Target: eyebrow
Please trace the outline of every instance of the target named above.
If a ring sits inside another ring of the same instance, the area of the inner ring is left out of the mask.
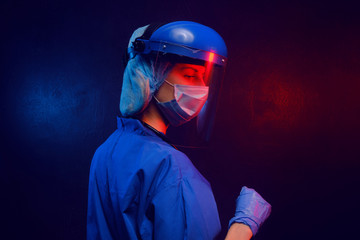
[[[190,69],[194,70],[195,72],[199,72],[197,69],[189,66],[185,66],[181,68],[181,70]]]

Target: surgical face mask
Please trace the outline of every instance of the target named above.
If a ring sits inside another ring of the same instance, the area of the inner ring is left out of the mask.
[[[167,102],[161,102],[155,97],[154,97],[157,102],[159,108],[168,120],[170,124],[174,126],[178,126],[187,122],[198,115],[206,101],[208,96],[209,86],[196,86],[186,85],[172,84],[165,80],[166,83],[174,87],[174,94],[175,99]]]

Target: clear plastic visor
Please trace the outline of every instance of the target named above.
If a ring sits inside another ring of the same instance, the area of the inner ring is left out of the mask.
[[[208,72],[208,76],[207,80],[209,84],[209,91],[208,98],[205,104],[199,114],[197,118],[197,131],[198,135],[203,141],[208,142],[210,139],[214,125],[217,108],[218,103],[222,86],[222,84],[225,74],[225,67],[223,64],[222,66],[215,64],[210,64],[206,70]]]
[[[165,79],[172,84],[188,85],[195,86],[208,86],[209,90],[207,100],[197,117],[190,121],[190,122],[170,131],[170,138],[173,139],[172,135],[174,135],[175,139],[174,143],[183,143],[180,145],[197,146],[202,145],[210,140],[215,121],[215,117],[223,79],[224,79],[226,65],[226,61],[221,61],[222,64],[217,64],[219,61],[213,61],[218,55],[207,52],[206,59],[208,60],[192,58],[184,56],[158,52],[155,57],[159,59],[163,58],[172,63],[172,67],[166,75]]]
[[[171,70],[169,75],[172,77],[172,83],[175,84],[187,85],[196,86],[207,86],[211,88],[214,84],[213,82],[220,81],[222,80],[224,71],[224,66],[220,66],[209,61],[189,60],[188,58],[186,61],[182,61],[175,63]]]
[[[172,131],[176,132],[176,143],[180,143],[180,145],[193,146],[191,147],[207,145],[205,144],[210,141],[213,130],[221,88],[225,73],[225,65],[220,66],[211,62],[206,62],[202,64],[184,63],[176,63],[172,69],[171,73],[172,77],[175,71],[179,74],[176,82],[171,82],[175,84],[179,84],[197,86],[208,86],[209,90],[207,100],[196,118]]]

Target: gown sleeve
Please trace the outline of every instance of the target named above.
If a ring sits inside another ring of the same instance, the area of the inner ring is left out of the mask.
[[[189,177],[184,177],[182,176],[172,184],[167,185],[158,192],[156,194],[152,200],[151,209],[151,214],[153,217],[153,235],[154,239],[190,239],[188,240],[197,239],[214,239],[220,231],[220,223],[216,203],[212,192],[210,186],[206,180],[201,176],[195,174]]]

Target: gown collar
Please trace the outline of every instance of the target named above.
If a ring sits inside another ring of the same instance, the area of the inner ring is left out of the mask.
[[[166,135],[159,131],[154,128],[146,123],[139,120],[138,119],[130,118],[117,117],[117,125],[118,129],[125,129],[130,130],[136,132],[141,135],[149,135],[156,136],[160,138],[175,148],[175,147],[166,136]]]

